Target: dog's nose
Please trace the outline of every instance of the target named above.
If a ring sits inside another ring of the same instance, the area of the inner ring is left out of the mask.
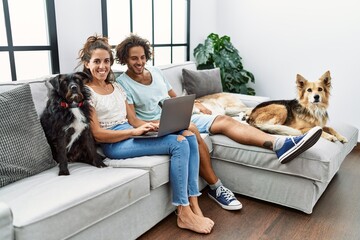
[[[314,95],[314,98],[315,102],[319,102],[320,96],[318,95]]]
[[[76,91],[77,89],[77,85],[73,84],[74,85],[70,85],[70,89],[73,91]]]

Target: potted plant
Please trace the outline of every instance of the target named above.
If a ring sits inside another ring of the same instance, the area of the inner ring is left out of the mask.
[[[252,88],[246,86],[250,81],[254,83],[255,81],[254,75],[250,72],[244,69],[241,60],[238,50],[234,47],[230,40],[230,37],[225,35],[220,38],[218,34],[212,33],[205,39],[204,44],[199,44],[194,50],[194,56],[197,63],[197,69],[211,69],[216,67],[220,68],[221,78],[223,89],[223,91],[227,92],[240,93],[250,95],[255,95],[255,90]]]

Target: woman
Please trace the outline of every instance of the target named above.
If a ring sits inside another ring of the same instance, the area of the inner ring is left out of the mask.
[[[198,187],[199,161],[198,146],[195,136],[190,131],[185,130],[179,135],[171,134],[160,138],[146,139],[135,139],[131,136],[141,135],[151,130],[157,129],[158,124],[145,122],[137,118],[134,111],[130,109],[126,100],[126,96],[120,86],[115,82],[114,75],[111,69],[114,59],[107,38],[98,36],[90,36],[79,53],[80,65],[83,65],[83,71],[87,73],[90,77],[87,85],[92,92],[91,103],[92,107],[90,128],[96,141],[100,143],[105,155],[110,158],[117,159],[129,158],[147,155],[170,154],[170,182],[172,187],[173,197],[173,203],[177,208],[177,225],[182,228],[205,234],[210,233],[213,227],[214,223],[211,219],[204,217],[198,203],[198,197],[200,194]]]

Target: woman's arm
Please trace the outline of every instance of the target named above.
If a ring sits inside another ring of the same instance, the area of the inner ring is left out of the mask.
[[[138,127],[148,122],[142,120],[138,118],[137,117],[135,112],[135,108],[133,104],[128,104],[126,101],[126,106],[127,118],[130,124],[134,127]]]
[[[152,123],[145,123],[144,121],[144,124],[140,125],[136,128],[124,130],[113,130],[101,128],[97,116],[95,109],[92,108],[90,114],[91,118],[90,125],[90,129],[94,137],[96,142],[105,143],[113,143],[128,139],[132,137],[132,136],[141,135],[155,128]],[[132,125],[130,121],[128,122]]]

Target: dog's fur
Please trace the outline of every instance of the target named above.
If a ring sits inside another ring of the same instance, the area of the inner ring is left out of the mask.
[[[102,161],[101,157],[97,154],[95,141],[89,129],[90,117],[90,106],[88,101],[90,97],[89,89],[84,86],[84,81],[89,78],[85,73],[81,72],[70,74],[60,74],[50,79],[48,84],[52,89],[49,90],[49,98],[45,109],[41,116],[40,120],[46,136],[51,148],[53,157],[59,164],[59,175],[69,175],[68,162],[75,162],[75,161],[87,163],[99,167],[103,167],[107,166]]]
[[[224,92],[220,92],[222,93],[217,93],[204,96],[196,99],[198,101],[208,109],[212,112],[212,115],[221,115],[238,116],[242,113],[244,113],[250,109],[241,101],[241,100],[237,94],[235,94]],[[193,112],[198,114],[200,113],[200,109],[195,106]]]
[[[328,118],[327,109],[329,105],[329,101],[331,85],[331,79],[330,72],[326,71],[317,81],[311,82],[306,80],[305,78],[298,74],[296,79],[297,91],[298,95],[297,99],[291,100],[281,100],[264,102],[255,107],[247,118],[249,124],[269,133],[285,135],[298,135],[306,133],[307,131],[316,126],[320,126],[323,130],[322,137],[334,142],[338,140],[343,143],[347,142],[347,139],[332,128],[326,126]]]

